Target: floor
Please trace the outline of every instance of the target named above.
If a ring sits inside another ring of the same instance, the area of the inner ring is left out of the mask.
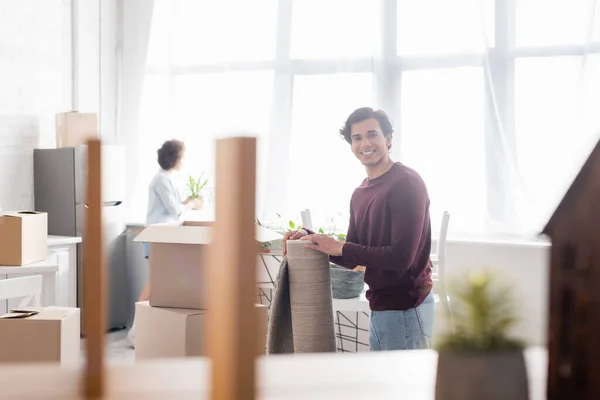
[[[133,364],[135,361],[135,355],[134,350],[126,339],[127,333],[126,329],[107,334],[106,349],[105,355],[109,364]],[[81,344],[81,361],[85,363],[85,339],[82,339]]]

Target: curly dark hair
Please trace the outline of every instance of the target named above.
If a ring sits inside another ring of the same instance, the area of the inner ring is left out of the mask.
[[[157,160],[161,168],[165,170],[169,170],[175,167],[180,161],[184,151],[185,147],[183,142],[176,140],[169,140],[164,142],[160,149],[158,149],[157,154],[158,155]]]
[[[351,145],[351,125],[373,118],[376,119],[383,132],[384,136],[391,139],[393,135],[393,127],[392,122],[388,115],[382,110],[375,110],[369,107],[362,107],[353,111],[347,119],[344,125],[339,131],[340,135]],[[391,148],[390,144],[389,148]]]

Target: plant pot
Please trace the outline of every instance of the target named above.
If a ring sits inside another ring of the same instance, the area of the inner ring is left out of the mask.
[[[333,298],[340,299],[345,299],[358,297],[362,292],[364,288],[364,272],[355,272],[346,268],[337,266],[332,264],[330,269],[332,292]]]
[[[441,351],[438,358],[435,400],[528,400],[529,396],[528,389],[528,381],[523,351],[492,352],[472,353],[467,352]]]

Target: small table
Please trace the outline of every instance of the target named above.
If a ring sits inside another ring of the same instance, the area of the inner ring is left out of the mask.
[[[366,298],[366,294],[367,286],[363,291],[358,297],[347,299],[333,299],[333,310],[343,312],[370,312],[369,303]]]

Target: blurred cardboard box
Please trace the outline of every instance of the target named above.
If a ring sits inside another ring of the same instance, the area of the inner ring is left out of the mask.
[[[156,224],[147,227],[133,240],[150,243],[149,267],[150,295],[149,304],[153,307],[165,307],[195,309],[206,309],[208,304],[204,260],[205,254],[212,239],[213,221],[182,221],[175,223]],[[257,241],[262,242],[280,239],[282,235],[257,225]],[[256,268],[256,260],[248,264]]]
[[[47,256],[48,247],[47,243],[48,237],[48,230],[47,213],[32,211],[4,211],[0,216],[0,265],[9,266],[21,266],[44,260]]]
[[[69,147],[75,147],[79,145],[86,145],[89,139],[99,139],[98,115],[94,113],[82,113],[75,111],[60,113],[55,115],[55,124],[56,148]]]
[[[135,359],[156,358],[165,358],[195,356],[206,356],[207,352],[203,342],[203,332],[209,310],[151,307],[148,302],[137,302],[135,313]],[[266,354],[267,325],[268,309],[265,305],[255,304],[258,332],[256,346],[256,355],[262,355]]]
[[[20,313],[8,313],[0,316],[0,363],[11,362],[55,362],[65,365],[78,365],[80,358],[80,312],[79,308],[55,307],[28,307],[24,310],[38,313],[21,319]]]

